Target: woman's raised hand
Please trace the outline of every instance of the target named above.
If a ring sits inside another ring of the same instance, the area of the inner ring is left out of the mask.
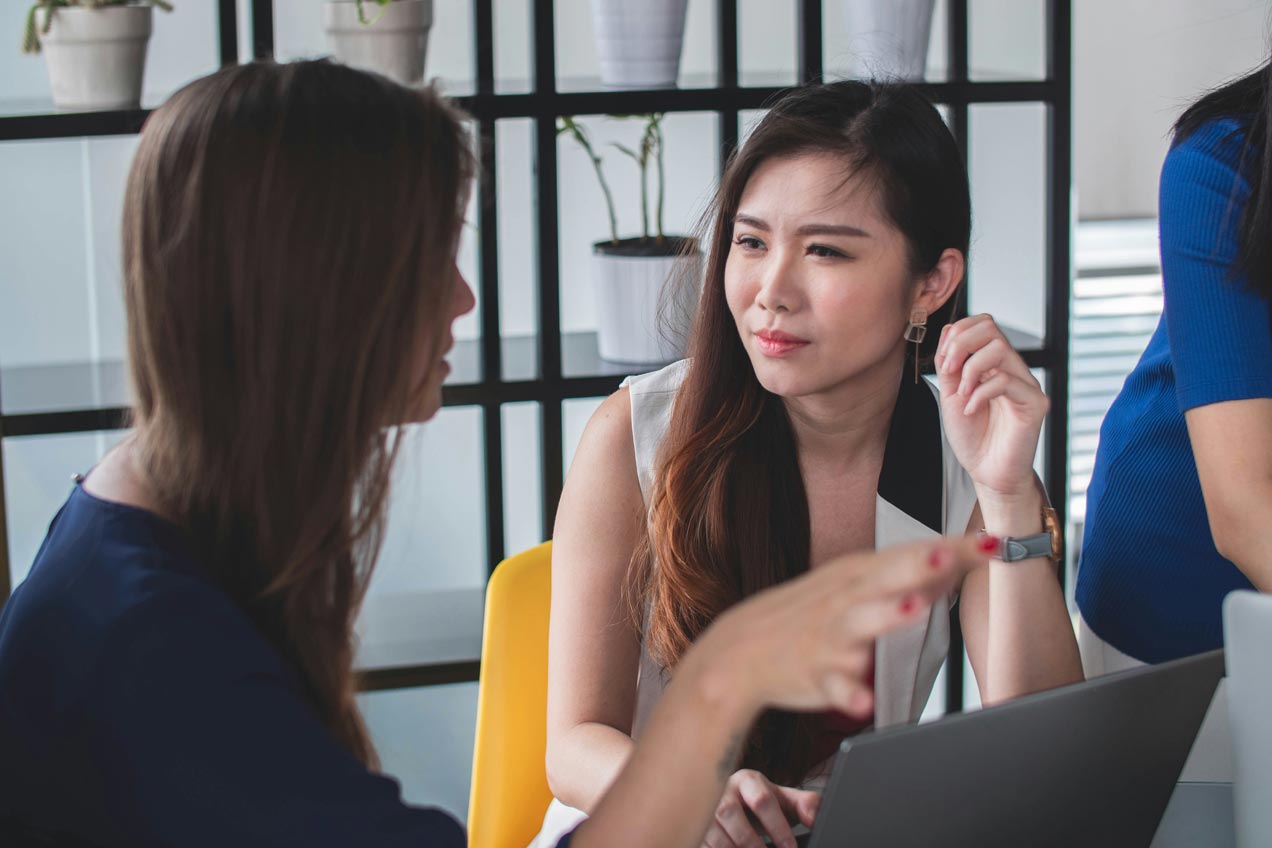
[[[979,499],[983,502],[1035,496],[1036,486],[1033,463],[1043,422],[1050,404],[1039,383],[989,314],[968,317],[943,328],[935,359],[946,435],[957,458],[976,483]]]

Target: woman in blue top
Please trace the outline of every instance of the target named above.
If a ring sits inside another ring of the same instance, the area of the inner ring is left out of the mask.
[[[1272,294],[1272,161],[1265,155],[1272,112],[1272,60],[1260,70],[1202,97],[1179,119],[1160,183],[1160,228],[1165,307],[1157,330],[1105,419],[1088,496],[1085,538],[1076,591],[1082,618],[1080,639],[1087,676],[1138,662],[1155,663],[1219,647],[1222,643],[1221,601],[1233,589],[1272,591],[1272,327],[1268,317]]]
[[[452,322],[475,302],[454,261],[473,165],[461,116],[436,95],[324,62],[231,67],[185,87],[147,121],[128,181],[124,226],[125,285],[136,427],[75,489],[54,521],[30,574],[0,614],[0,844],[244,846],[463,846],[461,826],[443,812],[404,806],[394,782],[376,773],[376,757],[354,701],[352,627],[378,548],[397,443],[391,425],[430,418],[439,408]],[[882,633],[913,623],[985,556],[974,541],[945,541],[841,560],[738,607],[718,620],[686,657],[649,730],[592,818],[560,845],[698,846],[752,722],[764,707],[870,713],[873,698],[857,656]]]

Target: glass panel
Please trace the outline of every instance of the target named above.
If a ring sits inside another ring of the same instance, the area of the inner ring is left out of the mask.
[[[149,107],[157,105],[178,88],[197,77],[210,73],[219,66],[219,45],[217,35],[217,3],[204,1],[177,3],[171,13],[156,11],[153,15],[153,30],[148,47],[143,84],[142,104]],[[29,3],[15,4],[8,6],[5,31],[10,37],[5,49],[0,51],[0,116],[54,113],[44,55],[23,55],[17,48]]]
[[[511,555],[542,543],[542,504],[540,404],[536,402],[505,404],[501,407],[503,446],[504,523],[506,555]]]
[[[439,80],[442,90],[448,94],[463,95],[475,91],[475,69],[473,15],[471,5],[467,0],[433,0],[433,21],[428,36],[425,70],[425,80]],[[324,25],[324,4],[308,0],[274,0],[275,54],[279,61],[332,55]]]
[[[1019,80],[1042,80],[1047,74],[1046,3],[1041,0],[969,0],[969,78],[980,81]]]
[[[494,65],[497,93],[529,93],[533,87],[532,17],[530,0],[501,0],[494,4]]]
[[[555,29],[557,86],[559,91],[589,91],[603,88],[591,0],[555,0]],[[677,82],[678,88],[697,88],[715,86],[717,78],[717,34],[716,3],[688,2]],[[636,8],[635,3],[616,4]],[[640,14],[647,14],[648,10],[641,8]]]
[[[794,4],[773,3],[768,0],[740,0],[737,11],[739,43],[738,47],[739,81],[741,86],[761,87],[795,85],[798,80],[797,56],[799,35]]]
[[[383,772],[400,781],[403,799],[410,804],[442,808],[462,821],[467,817],[478,691],[478,683],[458,684],[366,693],[358,695],[358,704],[380,758]]]
[[[126,431],[119,430],[47,436],[11,437],[3,439],[5,503],[7,509],[8,547],[11,586],[16,587],[26,576],[52,519],[70,494],[73,475],[87,472],[104,454],[124,437]]]
[[[358,625],[361,643],[358,657],[359,667],[380,667],[476,658],[479,651],[483,593],[487,572],[481,409],[477,407],[450,407],[426,424],[404,427],[382,549]]]
[[[605,398],[595,398],[570,399],[563,401],[563,471],[568,474],[577,447],[588,422],[593,414]]]
[[[970,175],[974,226],[968,281],[971,313],[992,313],[1018,348],[1039,347],[1045,334],[1047,276],[1047,108],[1042,104],[988,104],[969,107]]]
[[[563,365],[566,376],[639,373],[652,369],[643,365],[620,364],[608,367],[597,358],[595,336],[601,320],[596,295],[600,283],[597,273],[599,259],[593,254],[593,245],[610,239],[609,213],[591,161],[573,138],[563,134],[558,141],[559,170],[561,327],[563,334]],[[691,234],[710,198],[718,171],[718,117],[708,113],[668,113],[662,123],[665,142],[665,174],[664,233],[669,236]],[[640,171],[638,166],[613,146],[617,142],[632,148],[638,148],[645,123],[638,118],[618,119],[589,116],[578,119],[604,163],[602,167],[614,200],[619,238],[637,237],[642,233]],[[657,192],[656,168],[651,163],[648,176],[651,234],[656,228],[654,223]],[[655,294],[649,324],[661,332],[657,306],[661,298]]]
[[[534,150],[535,146],[535,125],[532,119],[509,119],[496,122],[499,295],[500,325],[503,348],[502,367],[504,380],[529,380],[538,376],[537,335],[538,317],[537,260]]]
[[[14,142],[0,144],[0,182],[22,201],[0,204],[0,367],[6,412],[26,412],[120,404],[123,400],[122,362],[125,348],[120,262],[120,223],[123,189],[137,138],[131,137]]]
[[[850,1],[823,4],[823,54],[826,79],[889,77],[897,76],[934,82],[948,79],[948,0],[875,0],[871,2]],[[928,9],[932,9],[926,42],[922,38],[923,23]]]
[[[744,144],[760,121],[769,110],[743,110],[739,112],[739,132],[740,146]]]
[[[447,358],[452,370],[445,382],[449,384],[475,383],[481,380],[480,359],[481,325],[480,318],[483,288],[479,265],[480,237],[478,226],[478,214],[479,196],[474,185],[465,214],[465,222],[462,228],[457,261],[458,268],[469,284],[474,294],[476,302],[472,310],[455,321],[453,325],[454,348]],[[468,127],[475,147],[477,135],[476,125],[469,122]]]

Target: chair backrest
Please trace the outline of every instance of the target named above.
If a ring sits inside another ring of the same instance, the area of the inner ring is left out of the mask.
[[[548,633],[551,584],[551,545],[550,541],[502,561],[496,568],[487,586],[471,791],[468,822],[470,848],[503,848],[526,845],[537,835],[552,797],[545,772]]]

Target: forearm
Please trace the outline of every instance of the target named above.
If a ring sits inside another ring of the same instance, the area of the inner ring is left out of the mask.
[[[1027,694],[1082,680],[1081,662],[1071,622],[1053,563],[1045,557],[1009,563],[991,560],[987,573],[979,576],[988,581],[987,671],[980,683],[982,701],[987,704],[999,703]],[[999,537],[1032,535],[1042,531],[1041,512],[1043,503],[1040,491],[1036,496],[1004,501],[986,500],[980,504],[986,530]]]
[[[621,771],[635,746],[631,736],[613,727],[595,722],[579,723],[549,743],[547,770],[549,784],[555,797],[571,807],[590,813]]]
[[[695,661],[691,654],[682,663],[623,770],[571,841],[576,848],[639,846],[700,846],[758,709],[741,703],[732,692],[737,688],[726,673]]]

